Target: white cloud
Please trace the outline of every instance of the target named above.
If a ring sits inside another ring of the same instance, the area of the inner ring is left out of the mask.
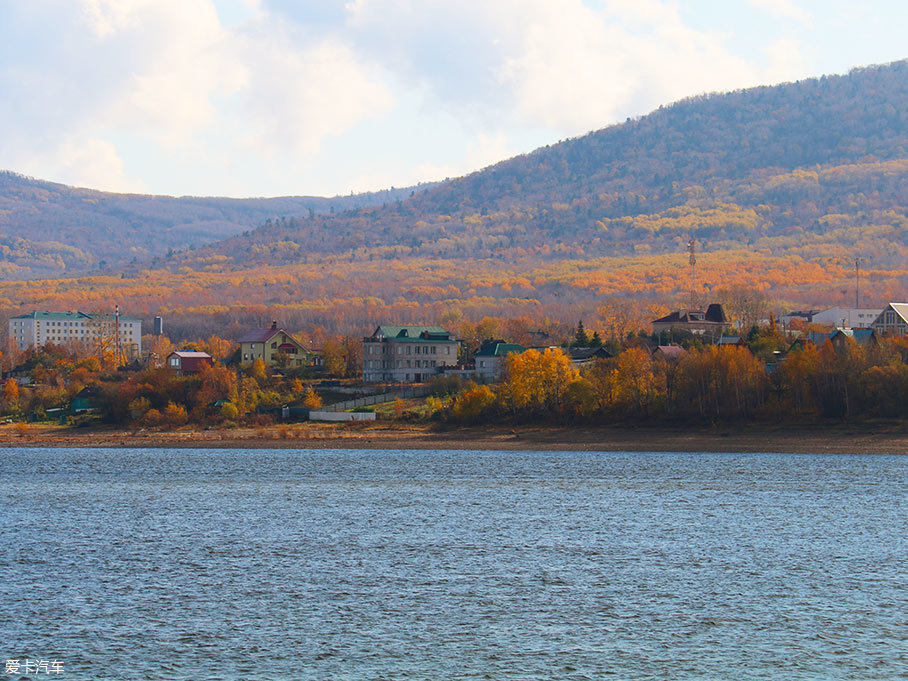
[[[795,0],[749,0],[749,3],[753,6],[779,18],[792,20],[800,24],[805,27],[811,27],[813,23],[813,17],[808,11],[799,6]]]
[[[580,0],[497,0],[461,0],[455,4],[443,0],[354,0],[348,4],[349,28],[358,46],[402,78],[430,93],[441,105],[461,108],[463,118],[486,131],[493,122],[548,127],[562,134],[578,134],[688,95],[768,82],[776,75],[778,64],[759,67],[732,55],[721,36],[691,29],[684,24],[674,3],[655,0],[609,0],[602,9],[592,9]]]
[[[460,174],[500,160],[533,141],[584,133],[684,96],[799,77],[804,66],[798,43],[788,40],[767,41],[764,53],[748,61],[732,55],[725,36],[689,28],[672,0],[606,0],[595,10],[580,0],[150,0],[31,0],[0,4],[0,130],[0,166],[52,179],[104,188],[134,187],[141,180],[153,191],[219,193],[219,187],[249,186],[248,195],[325,190],[322,177],[336,178],[337,190],[374,187],[379,176],[396,185]],[[800,21],[810,17],[791,0],[749,0],[765,10]],[[447,122],[435,152],[428,131],[439,118]],[[423,134],[417,139],[407,127],[415,121]],[[338,147],[346,157],[329,157]]]
[[[277,18],[269,17],[240,37],[240,53],[249,77],[242,91],[242,122],[247,131],[241,135],[241,141],[252,149],[271,155],[290,150],[297,155],[311,155],[319,151],[325,139],[341,134],[361,121],[383,115],[394,106],[394,97],[375,68],[365,64],[346,43],[331,37],[307,42],[298,30]]]

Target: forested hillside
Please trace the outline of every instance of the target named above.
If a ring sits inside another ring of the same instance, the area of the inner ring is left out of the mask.
[[[32,179],[15,173],[0,171],[0,279],[44,277],[121,267],[126,264],[205,244],[243,232],[277,216],[315,215],[393,201],[411,196],[414,189],[399,189],[334,198],[294,197],[243,199],[192,197],[176,197],[101,192]]]
[[[342,332],[367,330],[375,321],[420,322],[521,316],[541,324],[545,317],[571,322],[597,314],[602,330],[627,326],[629,317],[643,321],[688,297],[686,242],[694,237],[700,255],[694,287],[701,299],[731,299],[745,291],[766,297],[772,306],[841,304],[854,301],[853,259],[861,257],[863,305],[908,297],[908,61],[829,77],[685,100],[642,117],[545,148],[399,200],[338,212],[271,219],[256,229],[201,248],[113,270],[114,276],[43,282],[27,291],[14,282],[0,287],[0,309],[65,306],[86,308],[112,300],[130,301],[132,313],[149,314],[159,310],[200,332],[276,318]]]
[[[710,250],[741,246],[813,255],[850,254],[857,245],[888,266],[902,260],[908,184],[908,61],[853,71],[849,74],[689,99],[628,122],[535,151],[443,185],[392,206],[365,208],[338,215],[289,220],[269,225],[204,252],[226,255],[239,266],[252,261],[289,262],[315,254],[340,253],[397,259],[404,256],[504,258],[531,253],[545,260],[563,253],[578,257],[677,252],[689,234],[706,241]]]

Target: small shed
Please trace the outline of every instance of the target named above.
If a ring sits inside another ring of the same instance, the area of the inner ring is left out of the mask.
[[[207,366],[209,367],[213,365],[213,359],[208,353],[196,351],[189,351],[181,350],[172,352],[167,358],[167,367],[176,371],[179,375],[183,376],[195,374],[201,371]]]

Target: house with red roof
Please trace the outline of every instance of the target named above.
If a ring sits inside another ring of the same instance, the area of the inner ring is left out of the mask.
[[[308,366],[310,354],[306,348],[300,343],[287,331],[277,326],[275,320],[269,328],[250,330],[239,339],[241,363],[250,363],[260,358],[268,366],[281,366],[291,368]]]
[[[175,371],[181,376],[192,375],[200,372],[206,367],[213,366],[213,359],[208,353],[197,351],[179,350],[171,353],[167,357],[166,366]]]

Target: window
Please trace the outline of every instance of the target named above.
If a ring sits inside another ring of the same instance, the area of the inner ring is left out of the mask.
[[[172,357],[170,361],[171,366],[174,367],[179,367],[180,365],[180,361],[179,357]]]
[[[446,346],[446,354],[449,355],[450,355],[450,346]]]
[[[415,354],[420,354],[420,346],[416,346],[415,349]]]
[[[436,354],[437,347],[436,346],[432,346],[431,349],[431,354]]]
[[[397,360],[397,368],[401,368],[402,362],[401,360]]]
[[[406,348],[406,354],[409,355],[411,354],[411,348],[412,347],[408,346]]]

